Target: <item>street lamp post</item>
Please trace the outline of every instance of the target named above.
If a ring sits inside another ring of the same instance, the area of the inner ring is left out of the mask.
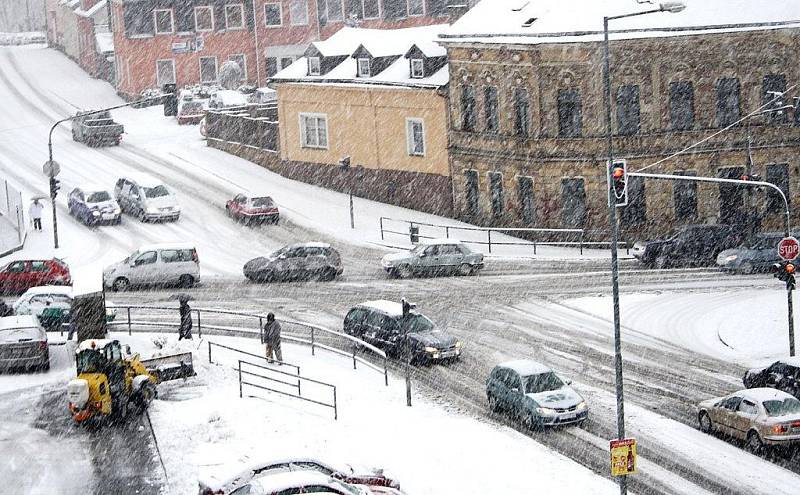
[[[617,435],[619,440],[625,438],[623,381],[620,328],[619,287],[618,256],[617,245],[619,236],[616,215],[616,202],[612,196],[612,188],[609,183],[607,192],[609,227],[611,231],[611,261],[614,337],[615,367],[616,408],[617,416]],[[603,56],[604,101],[605,107],[607,158],[609,168],[614,161],[612,129],[611,98],[611,85],[608,23],[612,20],[649,14],[659,12],[665,12],[676,13],[684,10],[685,6],[682,2],[662,2],[658,8],[635,13],[604,17],[603,22],[604,35]],[[627,495],[627,476],[618,476],[621,495]]]

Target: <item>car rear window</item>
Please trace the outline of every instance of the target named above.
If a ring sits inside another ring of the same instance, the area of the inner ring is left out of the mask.
[[[787,398],[783,400],[776,399],[763,401],[763,405],[766,411],[768,416],[774,417],[789,414],[795,414],[800,413],[800,400],[793,398]]]
[[[252,206],[257,207],[270,207],[274,205],[274,203],[271,197],[260,197],[256,198],[252,198],[251,203],[252,201]]]
[[[89,203],[97,203],[111,200],[109,193],[105,191],[99,191],[93,193],[89,195],[86,201]]]

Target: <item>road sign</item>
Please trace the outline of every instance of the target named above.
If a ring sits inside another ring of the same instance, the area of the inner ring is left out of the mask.
[[[44,163],[43,168],[43,173],[49,177],[53,177],[57,176],[60,172],[60,166],[55,160],[49,160]]]
[[[612,476],[623,476],[631,474],[636,474],[636,440],[633,438],[613,440],[610,441],[611,467],[611,472]]]
[[[800,244],[796,238],[792,236],[781,239],[778,245],[778,253],[781,258],[788,261],[796,259],[800,253]]]

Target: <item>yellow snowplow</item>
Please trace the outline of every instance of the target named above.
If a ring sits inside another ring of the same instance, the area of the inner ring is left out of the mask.
[[[156,385],[160,382],[194,375],[191,353],[178,354],[141,361],[138,354],[130,356],[129,349],[125,356],[118,340],[96,339],[81,341],[76,353],[77,378],[70,381],[67,386],[69,409],[76,423],[98,422],[108,419],[120,421],[125,419],[132,408],[142,412],[157,395]]]

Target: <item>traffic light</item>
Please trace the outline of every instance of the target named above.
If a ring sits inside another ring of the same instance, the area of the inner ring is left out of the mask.
[[[794,273],[795,275],[796,265],[791,261],[784,261],[773,264],[772,268],[774,277],[786,283],[787,290],[794,290],[796,286]]]
[[[628,202],[627,177],[626,160],[615,160],[608,163],[607,178],[609,187],[612,195],[611,202],[616,206],[627,206]]]
[[[49,183],[50,189],[50,198],[55,199],[60,188],[60,181],[54,177],[50,177]]]
[[[762,180],[761,176],[754,174],[744,174],[740,176],[740,180],[745,181],[752,181],[759,182]]]

